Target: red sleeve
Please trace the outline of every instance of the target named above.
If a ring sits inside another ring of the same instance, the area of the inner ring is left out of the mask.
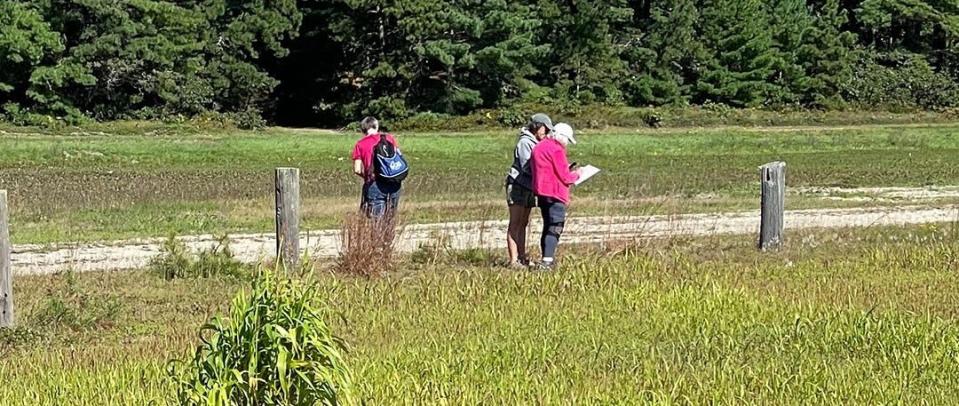
[[[399,148],[399,145],[395,137],[391,134],[387,134],[387,138],[389,142],[390,142],[397,148]]]
[[[561,182],[568,186],[574,184],[579,179],[579,175],[569,170],[569,165],[568,160],[564,151],[560,149],[557,149],[553,156],[554,169]]]
[[[362,159],[362,154],[360,146],[360,142],[357,142],[354,147],[352,153],[352,160]]]

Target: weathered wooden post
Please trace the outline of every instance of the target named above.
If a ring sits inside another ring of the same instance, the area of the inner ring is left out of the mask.
[[[771,162],[760,167],[761,177],[761,220],[759,242],[759,249],[764,250],[779,248],[783,242],[785,187],[785,162]]]
[[[299,168],[277,168],[275,174],[276,222],[277,245],[276,254],[277,260],[288,269],[294,269],[298,266],[299,256],[299,209],[300,205],[299,192]]]
[[[11,260],[11,244],[9,239],[7,194],[7,190],[0,190],[0,313],[0,328],[9,327],[13,327],[15,323],[12,283]]]

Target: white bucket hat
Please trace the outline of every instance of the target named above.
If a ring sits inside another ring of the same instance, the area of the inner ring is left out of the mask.
[[[553,136],[556,138],[562,137],[568,140],[572,144],[576,144],[577,142],[574,137],[574,133],[573,129],[569,124],[563,123],[559,123],[555,125],[553,132]]]

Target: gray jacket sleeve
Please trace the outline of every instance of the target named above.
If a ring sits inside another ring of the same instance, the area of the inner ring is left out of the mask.
[[[520,170],[523,172],[529,173],[529,162],[534,144],[530,141],[524,138],[517,144],[516,149],[516,157],[520,166]]]
[[[533,148],[536,143],[529,139],[523,138],[518,142],[515,150],[513,167],[511,169],[511,176],[517,184],[527,188],[532,188],[532,179],[530,163]]]

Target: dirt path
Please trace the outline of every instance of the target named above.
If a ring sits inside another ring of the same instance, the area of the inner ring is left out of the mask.
[[[668,236],[694,236],[728,234],[748,234],[757,232],[759,225],[759,212],[740,212],[736,213],[694,214],[667,216],[625,217],[590,217],[574,218],[569,221],[564,242],[582,243],[639,238],[656,238]],[[48,245],[17,245],[13,247],[12,264],[14,273],[20,275],[53,273],[69,269],[76,271],[118,270],[144,267],[160,250],[163,239],[143,239],[90,244],[52,246]],[[959,221],[959,206],[935,208],[915,206],[892,208],[858,209],[833,209],[788,211],[786,215],[786,231],[806,228],[839,227],[859,227]],[[506,221],[476,221],[432,224],[410,225],[403,228],[399,236],[398,249],[409,253],[421,244],[440,241],[458,249],[473,247],[500,247],[506,227]],[[239,234],[231,236],[231,249],[240,260],[252,263],[271,256],[275,246],[275,237],[269,234]],[[339,232],[335,230],[322,230],[303,233],[300,245],[316,257],[334,257],[339,249]],[[190,249],[199,250],[216,244],[213,235],[181,237]],[[534,221],[531,229],[536,230],[541,226]]]

